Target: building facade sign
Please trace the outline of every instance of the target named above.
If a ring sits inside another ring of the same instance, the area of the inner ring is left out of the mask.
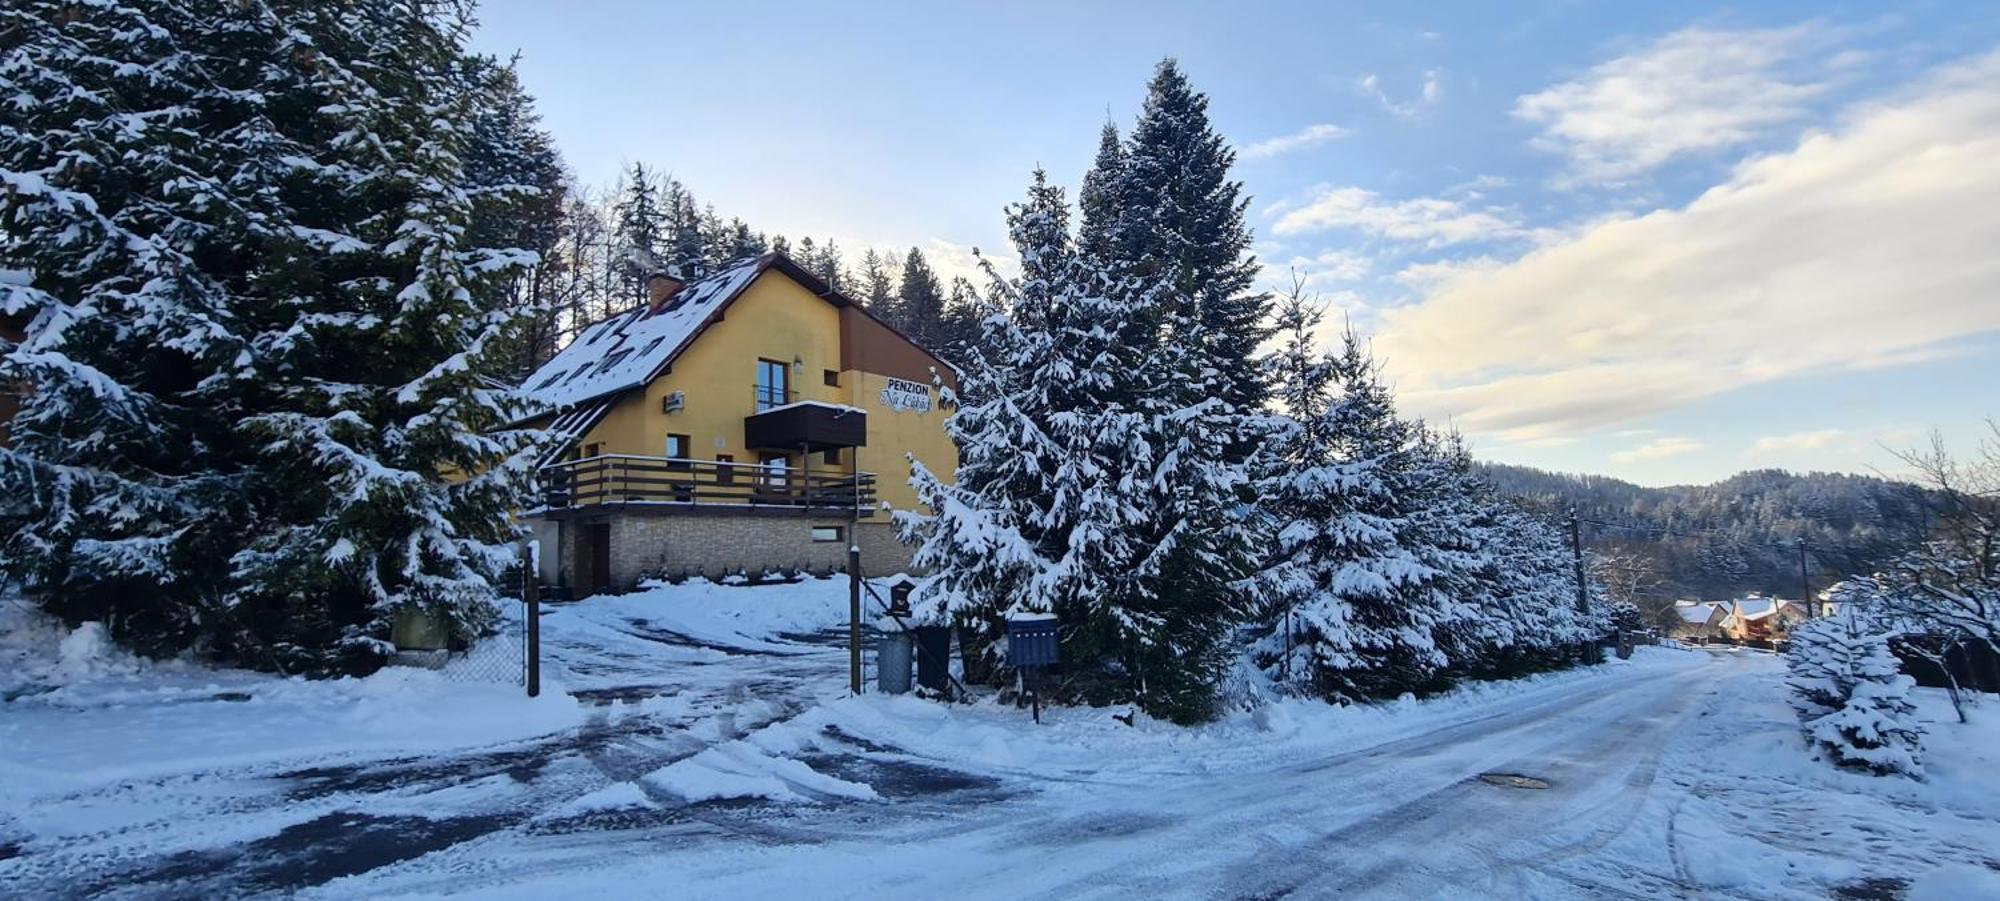
[[[917,382],[890,377],[880,395],[882,402],[894,411],[924,413],[929,412],[933,406],[930,387]]]

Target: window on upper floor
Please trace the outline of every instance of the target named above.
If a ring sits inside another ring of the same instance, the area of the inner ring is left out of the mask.
[[[826,386],[835,387],[839,387],[839,374],[837,370],[827,369],[823,371],[823,381]]]
[[[755,390],[756,410],[760,412],[790,403],[789,375],[790,367],[784,362],[768,359],[758,359],[757,364]]]

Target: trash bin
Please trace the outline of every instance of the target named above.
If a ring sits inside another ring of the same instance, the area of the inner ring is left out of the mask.
[[[951,640],[951,626],[921,626],[914,629],[918,652],[916,656],[916,683],[926,689],[942,693],[949,692],[949,664]]]
[[[902,694],[911,691],[912,636],[907,632],[898,630],[884,633],[878,642],[877,663],[879,691],[888,694]]]

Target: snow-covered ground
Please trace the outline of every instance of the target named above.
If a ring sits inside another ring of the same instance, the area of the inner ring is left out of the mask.
[[[1961,728],[1937,696],[1921,698],[1932,728],[1928,783],[1850,775],[1807,759],[1783,694],[1780,662],[1766,654],[1643,649],[1634,660],[1367,709],[1287,702],[1197,729],[1113,718],[1124,710],[1052,709],[1038,728],[1023,711],[991,701],[948,706],[907,697],[846,697],[846,583],[833,580],[754,588],[684,585],[554,607],[542,619],[551,692],[531,702],[509,686],[467,684],[417,670],[320,683],[127,659],[86,634],[68,637],[16,612],[2,622],[0,740],[0,890],[2,896],[306,893],[313,896],[704,897],[1247,897],[1355,895],[1394,897],[1979,897],[2000,864],[2000,704],[1990,700]],[[1478,775],[1515,772],[1548,782],[1541,790],[1494,786]]]

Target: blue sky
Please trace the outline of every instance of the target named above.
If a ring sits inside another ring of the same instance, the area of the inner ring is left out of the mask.
[[[1212,120],[1235,143],[1270,284],[1299,268],[1328,303],[1372,337],[1407,410],[1463,428],[1486,459],[1614,475],[1649,484],[1711,480],[1750,467],[1897,472],[1892,454],[1936,428],[1967,450],[2000,405],[2000,204],[2000,4],[1260,4],[708,4],[490,2],[481,10],[480,48],[521,55],[521,73],[581,181],[603,185],[632,159],[669,169],[706,201],[767,231],[835,238],[853,259],[863,247],[922,247],[946,271],[968,269],[970,248],[1005,254],[1000,208],[1018,197],[1036,163],[1072,187],[1088,164],[1104,117],[1130,122],[1154,62],[1174,55],[1211,99]]]

